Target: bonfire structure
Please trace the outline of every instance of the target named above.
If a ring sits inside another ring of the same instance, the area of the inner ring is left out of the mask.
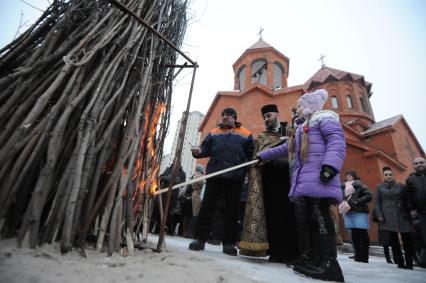
[[[186,28],[187,2],[179,0],[144,1],[138,0],[105,1],[56,0],[42,15],[35,24],[0,51],[0,231],[2,237],[17,237],[19,246],[26,242],[32,248],[44,243],[60,242],[61,252],[67,252],[73,247],[84,247],[87,237],[94,238],[100,251],[107,245],[109,256],[123,245],[131,255],[136,238],[146,239],[154,192],[157,188],[159,168],[165,135],[168,130],[173,80],[183,67],[193,67],[193,82],[197,65],[179,50]],[[192,91],[191,85],[187,108],[188,112]],[[176,154],[175,165],[179,163],[180,154]],[[181,57],[186,64],[177,65]],[[182,137],[178,149],[182,149]],[[169,205],[163,204],[166,211]]]

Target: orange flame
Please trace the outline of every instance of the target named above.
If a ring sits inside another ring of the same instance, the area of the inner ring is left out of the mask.
[[[148,193],[152,194],[158,189],[158,175],[160,168],[157,158],[156,153],[158,149],[155,145],[155,139],[157,131],[158,122],[167,108],[166,104],[162,103],[158,105],[152,118],[151,125],[149,122],[149,114],[151,111],[151,105],[148,105],[145,112],[144,127],[143,135],[140,140],[140,146],[132,178],[133,181],[139,180],[135,193],[146,189]],[[146,163],[148,167],[145,176],[143,168]],[[146,149],[146,156],[143,155]]]

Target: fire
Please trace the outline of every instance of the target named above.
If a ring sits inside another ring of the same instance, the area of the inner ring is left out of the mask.
[[[154,194],[158,186],[157,182],[157,178],[156,177],[153,181],[152,185],[150,189],[147,191],[151,194]]]
[[[158,122],[167,108],[166,104],[162,103],[158,105],[152,118],[151,125],[149,122],[149,114],[151,111],[151,107],[149,104],[145,113],[144,133],[140,140],[140,146],[133,175],[131,180],[138,182],[136,191],[142,191],[146,189],[148,193],[152,194],[158,189],[158,174],[160,169],[160,165],[157,159],[158,159],[157,152],[158,148],[155,148],[155,140],[157,133]],[[143,173],[144,165],[148,166],[145,177]],[[146,149],[146,156],[143,155]]]

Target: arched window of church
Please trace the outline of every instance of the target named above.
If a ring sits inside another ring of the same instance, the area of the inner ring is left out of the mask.
[[[238,73],[238,78],[239,90],[244,90],[245,88],[245,81],[246,77],[245,75],[246,71],[246,67],[245,65],[241,67]]]
[[[367,112],[367,108],[365,104],[365,99],[364,101],[363,97],[360,97],[360,103],[363,111],[366,112]]]
[[[278,62],[274,62],[273,65],[273,76],[274,80],[273,85],[274,89],[277,89],[282,87],[282,79],[283,69],[282,65]]]
[[[334,109],[338,108],[338,102],[336,96],[332,96],[331,98],[332,108]]]
[[[251,66],[251,83],[255,83],[258,82],[265,85],[267,84],[267,64],[266,60],[262,59],[260,59],[255,61],[254,61]]]
[[[353,108],[352,96],[351,95],[347,95],[346,99],[348,108],[351,108],[349,109]]]

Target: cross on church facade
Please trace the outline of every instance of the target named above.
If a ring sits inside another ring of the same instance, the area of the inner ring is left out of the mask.
[[[317,60],[320,61],[321,59],[322,65],[321,63],[321,68],[324,68],[325,66],[324,61],[324,57],[325,59],[326,55],[321,54],[320,58]]]
[[[260,29],[258,33],[259,37],[259,39],[262,39],[262,32],[264,31],[263,27],[260,27]]]

